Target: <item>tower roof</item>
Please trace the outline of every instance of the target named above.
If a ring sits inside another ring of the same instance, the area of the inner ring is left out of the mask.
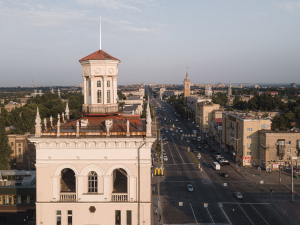
[[[120,60],[110,55],[102,50],[97,50],[97,51],[79,60],[80,63],[80,61],[91,60],[117,60],[121,61]]]

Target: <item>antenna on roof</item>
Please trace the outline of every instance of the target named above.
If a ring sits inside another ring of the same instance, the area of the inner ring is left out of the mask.
[[[101,49],[101,14],[100,16],[100,51]]]

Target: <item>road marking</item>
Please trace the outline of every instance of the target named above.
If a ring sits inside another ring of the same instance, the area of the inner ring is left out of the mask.
[[[255,210],[261,217],[265,222],[265,223],[269,225],[265,219],[264,220],[264,216],[263,218],[262,216],[255,207],[251,204],[251,205]]]
[[[198,173],[200,171],[167,171],[168,173],[171,172],[197,172]]]
[[[170,147],[168,143],[166,143],[167,146],[171,154],[173,161],[174,165],[175,163],[175,161]]]
[[[176,164],[167,164],[164,166],[170,166],[179,165],[192,164],[194,163],[178,163]]]
[[[287,184],[283,184],[290,189],[291,189]],[[300,194],[295,191],[294,192],[298,195],[300,195]]]
[[[219,202],[217,203],[230,204],[242,204],[240,205],[245,204],[254,204],[252,205],[259,204],[271,204],[269,203],[245,203],[231,202]]]
[[[191,203],[190,204],[191,208],[196,222],[198,224],[197,220],[194,213]]]
[[[207,210],[210,216],[213,223],[214,223],[214,221],[208,209],[208,207],[206,207]]]
[[[175,148],[176,148],[180,156],[183,163],[184,163],[184,161],[177,147],[177,143],[176,145],[175,143],[172,136],[171,137],[171,138],[174,144],[175,144]],[[177,136],[177,138],[178,138],[178,137]]]
[[[254,223],[252,221],[245,212],[240,205],[239,203],[238,205],[242,210],[252,224],[254,225]]]
[[[227,215],[224,210],[222,206],[221,209],[224,215],[228,221],[230,225],[232,225],[232,223]]]

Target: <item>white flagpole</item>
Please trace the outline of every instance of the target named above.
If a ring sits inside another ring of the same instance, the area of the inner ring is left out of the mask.
[[[100,16],[100,51],[101,49],[101,14]]]

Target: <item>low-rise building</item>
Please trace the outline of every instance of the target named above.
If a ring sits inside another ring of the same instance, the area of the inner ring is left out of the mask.
[[[296,166],[300,165],[300,158],[298,158],[300,151],[300,133],[298,129],[294,129],[289,131],[269,130],[264,129],[259,131],[260,137],[260,144],[259,153],[260,165],[263,169],[267,167],[273,170],[279,169],[279,165],[290,168],[291,161],[294,156],[294,161],[296,162]]]
[[[233,155],[237,158],[239,163],[243,166],[251,165],[255,166],[259,165],[260,159],[260,136],[259,131],[262,129],[271,130],[271,122],[270,118],[262,118],[259,116],[236,112],[223,112],[222,117],[222,141],[226,148],[226,151]]]

